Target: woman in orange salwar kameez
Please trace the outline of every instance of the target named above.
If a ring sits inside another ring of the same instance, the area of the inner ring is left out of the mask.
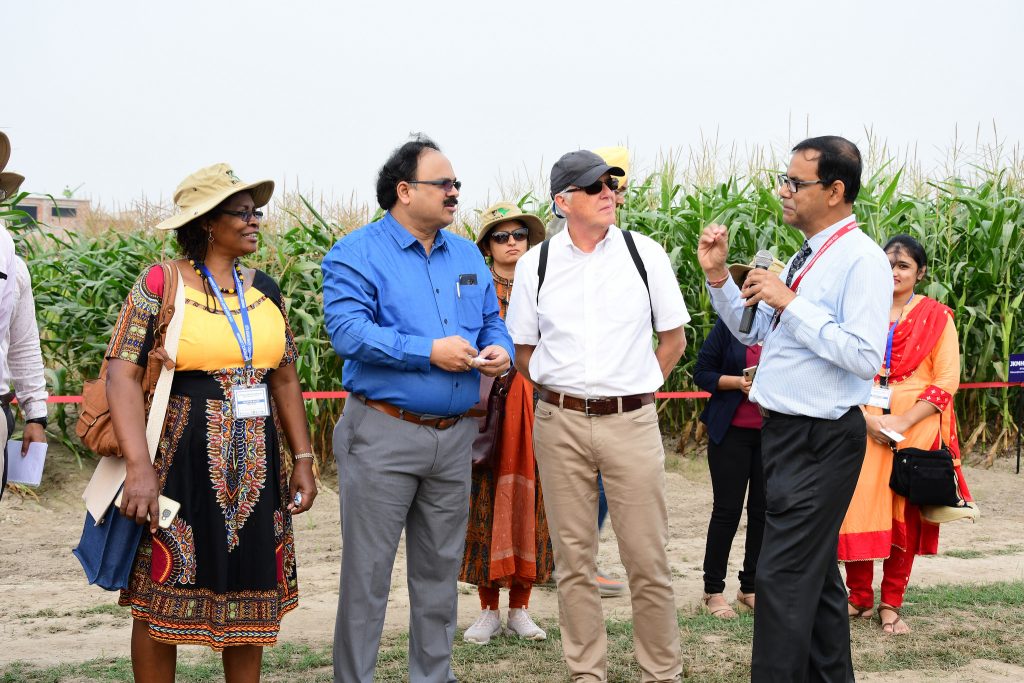
[[[533,386],[513,370],[506,400],[496,467],[474,467],[465,551],[460,580],[477,586],[482,608],[479,618],[464,632],[464,641],[484,645],[503,630],[499,604],[499,587],[509,588],[508,631],[525,640],[544,640],[547,634],[531,620],[527,610],[533,584],[548,582],[553,568],[553,558],[533,447]],[[501,202],[484,211],[477,243],[484,256],[492,259],[491,268],[502,319],[506,315],[517,261],[529,247],[544,240],[544,225],[537,217],[522,213],[515,204]]]
[[[937,553],[939,526],[925,519],[920,508],[889,489],[893,460],[888,438],[879,431],[883,428],[905,435],[898,447],[914,447],[928,450],[940,448],[940,438],[952,455],[962,497],[972,501],[961,471],[953,397],[959,385],[960,361],[958,338],[951,309],[914,291],[915,285],[924,278],[928,261],[922,245],[909,235],[896,235],[884,247],[893,269],[894,291],[890,322],[891,352],[887,346],[885,366],[876,380],[876,386],[887,384],[891,388],[890,415],[877,406],[864,406],[869,438],[864,462],[850,507],[840,531],[838,559],[845,562],[850,616],[869,618],[875,604],[872,584],[873,560],[884,559],[878,615],[884,632],[899,634],[911,631],[899,613],[915,555],[929,555]]]

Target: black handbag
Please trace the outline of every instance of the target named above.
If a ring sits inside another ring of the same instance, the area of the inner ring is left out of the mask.
[[[915,505],[961,506],[963,500],[960,494],[952,457],[941,438],[941,413],[940,415],[940,448],[935,450],[927,450],[916,448],[897,449],[895,443],[890,443],[894,459],[889,485],[892,490]]]

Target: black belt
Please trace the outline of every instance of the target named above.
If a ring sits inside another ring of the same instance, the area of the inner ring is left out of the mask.
[[[790,417],[794,416],[783,413],[765,408],[758,404],[758,410],[762,418],[770,418],[775,417],[779,418]]]

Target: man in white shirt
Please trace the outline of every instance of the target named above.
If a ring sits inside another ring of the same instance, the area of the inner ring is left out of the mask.
[[[614,225],[617,180],[624,172],[592,152],[582,150],[565,154],[551,169],[551,194],[568,223],[566,229],[519,259],[506,323],[516,345],[516,367],[538,387],[534,440],[556,562],[563,652],[575,683],[607,680],[607,640],[596,575],[598,475],[600,471],[631,593],[636,657],[646,682],[677,681],[682,671],[676,611],[666,548],[668,535],[664,485],[664,455],[653,397],[686,348],[683,326],[690,319],[665,250],[646,236],[623,232]],[[651,345],[652,324],[659,340],[656,350]]]
[[[45,442],[46,402],[47,396],[29,273],[26,265],[14,252],[13,241],[0,220],[0,411],[0,499],[2,497],[8,476],[6,464],[6,441],[15,424],[10,404],[16,395],[26,420],[22,446],[22,456],[26,453],[31,442]],[[5,134],[0,133],[0,204],[6,203],[18,193],[23,177],[4,170],[10,151],[9,141]]]

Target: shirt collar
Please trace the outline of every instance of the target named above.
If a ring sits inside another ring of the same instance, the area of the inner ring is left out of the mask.
[[[389,211],[384,214],[381,223],[385,230],[395,241],[401,249],[405,249],[415,244],[418,244],[418,240],[413,234],[394,218]],[[432,250],[438,248],[444,247],[446,243],[445,236],[445,231],[442,229],[437,232],[435,236]]]
[[[847,224],[852,220],[856,221],[855,217],[852,213],[845,217],[816,234],[807,240],[808,246],[811,248],[812,252],[816,252],[820,246],[824,244],[829,238],[843,226]]]
[[[569,248],[578,253],[584,253],[573,243],[569,234],[569,226],[567,221],[565,227],[552,238],[552,242],[557,246]],[[609,226],[604,238],[596,244],[595,251],[599,248],[606,246],[609,242],[619,238],[621,231],[615,224]]]

